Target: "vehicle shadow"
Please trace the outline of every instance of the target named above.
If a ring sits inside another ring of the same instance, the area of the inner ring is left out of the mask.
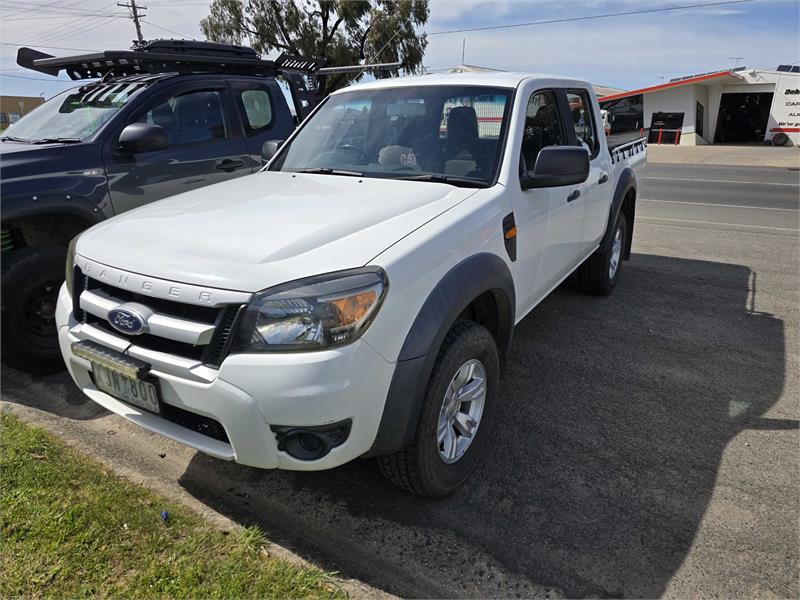
[[[242,523],[258,524],[275,540],[330,569],[404,596],[471,597],[546,595],[550,590],[570,596],[655,597],[661,595],[690,549],[713,490],[721,456],[730,440],[743,429],[797,427],[794,422],[774,422],[760,418],[781,395],[784,379],[784,323],[778,318],[754,311],[755,277],[748,267],[636,253],[628,264],[615,294],[606,298],[587,297],[568,281],[518,326],[492,434],[492,448],[464,487],[449,498],[425,501],[398,491],[380,478],[373,461],[359,461],[332,471],[316,473],[267,472],[195,456],[180,481],[183,487],[208,505]]]
[[[88,420],[109,414],[105,409],[90,400],[74,383],[66,370],[47,376],[32,375],[3,365],[0,375],[0,387],[2,391],[2,399],[14,403],[24,405],[49,412],[55,415],[79,421]]]

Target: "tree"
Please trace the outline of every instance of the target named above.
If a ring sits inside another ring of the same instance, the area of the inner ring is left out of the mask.
[[[328,66],[337,66],[381,62],[401,62],[403,71],[414,73],[420,69],[427,42],[426,34],[417,32],[416,28],[425,24],[429,15],[428,0],[212,0],[209,15],[199,23],[206,38],[212,41],[250,46],[262,53],[280,52],[307,57],[323,58]],[[360,78],[361,74],[350,73],[336,75],[319,82],[321,96]],[[386,72],[375,71],[376,77],[387,76]]]

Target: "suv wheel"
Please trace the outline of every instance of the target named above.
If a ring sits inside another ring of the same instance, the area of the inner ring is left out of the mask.
[[[578,274],[581,287],[587,293],[594,295],[607,295],[612,292],[619,278],[623,260],[622,255],[627,241],[627,222],[624,214],[620,212],[617,219],[611,244],[609,248],[604,250],[598,249],[579,267]]]
[[[448,334],[441,348],[429,382],[423,409],[414,439],[409,446],[399,452],[378,459],[382,473],[395,484],[413,493],[424,496],[441,496],[452,492],[466,479],[484,450],[496,405],[499,380],[499,358],[494,338],[485,327],[470,321],[459,321]]]
[[[2,359],[5,364],[34,374],[48,374],[63,370],[65,366],[59,348],[55,316],[58,293],[64,278],[64,266],[66,259],[66,249],[51,247],[41,248],[29,247],[13,251],[3,256],[2,285]]]

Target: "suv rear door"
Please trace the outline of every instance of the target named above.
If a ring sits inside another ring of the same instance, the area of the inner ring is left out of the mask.
[[[111,198],[115,213],[120,213],[156,200],[249,173],[251,168],[242,130],[227,84],[223,81],[207,79],[170,86],[151,97],[122,124],[106,144],[104,153]],[[135,122],[146,122],[162,126],[168,134],[170,143],[166,149],[137,153],[122,153],[118,147],[119,134],[125,126]]]

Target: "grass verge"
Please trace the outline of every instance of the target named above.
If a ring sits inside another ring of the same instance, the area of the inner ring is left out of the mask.
[[[345,596],[329,577],[317,570],[302,568],[266,554],[262,532],[254,527],[227,533],[207,524],[196,514],[118,476],[71,449],[46,432],[23,424],[14,416],[0,412],[0,597],[76,597],[89,595],[139,597],[167,596],[189,598],[233,597],[336,598]]]

